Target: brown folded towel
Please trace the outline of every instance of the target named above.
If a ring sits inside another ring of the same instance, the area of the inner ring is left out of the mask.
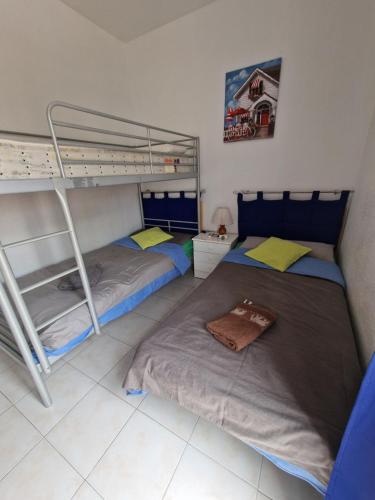
[[[235,308],[220,318],[207,323],[207,329],[214,337],[217,340],[233,351],[239,351],[251,343],[273,324],[277,317],[276,313],[264,306],[254,304],[246,299],[243,303],[237,304]]]

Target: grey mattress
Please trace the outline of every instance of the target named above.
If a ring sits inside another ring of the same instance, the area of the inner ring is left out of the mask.
[[[219,426],[241,440],[308,471],[326,485],[360,382],[361,374],[344,292],[338,284],[321,279],[283,273],[230,263],[222,263],[194,292],[159,325],[155,332],[139,346],[124,382],[125,389],[143,389],[162,397],[175,400],[182,406]],[[275,324],[251,345],[239,352],[232,352],[213,338],[206,329],[206,323],[220,316],[245,298],[270,307],[277,312],[278,318]]]
[[[174,268],[172,260],[161,254],[134,250],[112,244],[83,255],[86,265],[101,264],[102,272],[99,282],[92,290],[93,298],[98,317],[134,293],[161,276]],[[55,281],[24,295],[25,300],[35,325],[39,325],[56,315],[72,306],[84,298],[83,290],[65,291],[59,290],[57,286],[60,281]],[[40,333],[42,344],[49,349],[59,349],[86,330],[92,323],[88,310],[87,305],[84,305],[53,323]],[[20,287],[24,287],[53,275],[74,266],[76,260],[70,259],[61,263],[44,268],[18,279]],[[6,322],[0,313],[0,324]]]

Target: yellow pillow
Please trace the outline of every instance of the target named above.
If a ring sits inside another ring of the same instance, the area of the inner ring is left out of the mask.
[[[155,227],[142,231],[130,237],[143,249],[151,247],[168,240],[173,239],[173,236],[165,232],[158,227]]]
[[[271,237],[256,247],[246,252],[245,255],[253,259],[263,263],[279,271],[283,272],[289,268],[294,263],[309,252],[311,251],[311,249],[302,245],[286,240],[274,237]]]

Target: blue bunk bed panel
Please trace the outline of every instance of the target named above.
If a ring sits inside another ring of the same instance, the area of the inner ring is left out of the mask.
[[[170,229],[177,232],[182,231],[197,234],[198,230],[198,219],[197,202],[196,198],[190,198],[185,196],[185,192],[181,191],[179,197],[171,197],[168,192],[164,192],[164,197],[156,197],[154,192],[148,193],[149,197],[145,197],[146,192],[142,194],[142,200],[145,225],[147,227],[159,226],[165,229],[169,228],[166,221],[171,221]]]

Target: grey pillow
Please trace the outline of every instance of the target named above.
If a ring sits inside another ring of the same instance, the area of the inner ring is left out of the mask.
[[[75,290],[83,288],[81,279],[80,275],[78,271],[73,273],[62,278],[57,287],[61,290],[67,291]],[[86,267],[86,271],[90,287],[94,287],[98,283],[102,273],[102,268],[100,264],[97,264]]]
[[[297,243],[305,246],[311,248],[312,251],[306,255],[313,257],[332,262],[335,262],[334,251],[334,246],[330,244],[323,243],[317,242],[301,241],[293,240]],[[241,245],[242,249],[243,248],[251,249],[256,247],[263,242],[268,238],[263,237],[249,236]]]

